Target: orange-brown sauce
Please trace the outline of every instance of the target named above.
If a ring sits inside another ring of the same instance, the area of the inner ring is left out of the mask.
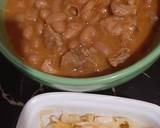
[[[8,0],[6,8],[6,26],[10,41],[16,54],[27,64],[34,68],[51,74],[76,77],[93,76],[110,73],[122,67],[130,64],[134,62],[145,54],[151,46],[154,40],[152,40],[154,27],[157,22],[158,18],[157,14],[158,10],[158,0],[84,0],[80,1],[76,0]]]

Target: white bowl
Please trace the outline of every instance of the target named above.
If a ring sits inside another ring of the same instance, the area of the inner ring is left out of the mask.
[[[43,128],[42,125],[46,125],[49,122],[48,117],[53,114],[61,114],[62,112],[73,113],[83,114],[88,113],[95,113],[96,115],[117,116],[122,116],[130,118],[136,121],[142,125],[142,128],[151,128],[146,126],[151,126],[154,128],[160,128],[160,107],[156,105],[149,103],[141,101],[124,98],[110,96],[98,95],[94,94],[72,93],[66,93],[57,92],[55,93],[48,93],[40,95],[37,96],[31,99],[25,106],[22,111],[17,124],[17,128]]]

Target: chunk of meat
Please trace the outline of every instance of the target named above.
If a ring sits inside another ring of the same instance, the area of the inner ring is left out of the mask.
[[[53,51],[53,55],[61,56],[62,55],[67,51],[67,47],[66,46],[63,42],[62,37],[60,34],[55,32],[51,27],[52,26],[47,25],[44,30],[44,42],[47,47],[48,48],[52,50]]]
[[[123,28],[120,23],[122,22],[123,18],[114,16],[110,17],[109,17],[101,21],[100,23],[102,27],[102,29],[106,29],[104,30],[106,31],[111,35],[116,36],[120,36],[123,31]]]
[[[108,7],[110,3],[110,0],[98,0],[90,11],[89,10],[85,13],[84,14],[83,16],[82,14],[82,19],[84,15],[84,21],[86,21],[90,24],[94,24],[92,25],[97,24],[98,24],[100,19],[102,19],[108,16],[109,16],[109,9]]]
[[[63,33],[63,37],[65,40],[70,39],[78,35],[82,29],[83,28],[83,24],[79,22],[72,22],[68,24],[67,27],[66,31]]]
[[[93,15],[93,17],[89,20],[89,24],[96,25],[94,24],[99,25],[100,20],[101,20],[111,15],[110,13],[110,9],[106,7],[101,6],[103,7],[98,8]]]
[[[113,0],[112,4],[111,5],[111,9],[113,14],[117,16],[124,16],[135,15],[137,13],[137,9],[136,0],[126,0],[129,2],[127,2],[123,0]]]
[[[92,72],[101,72],[105,70],[107,68],[109,68],[109,66],[104,55],[103,57],[103,54],[99,53],[95,48],[91,47],[87,52],[88,52],[88,62],[86,68],[87,66],[86,70],[87,68]]]
[[[61,66],[64,70],[73,71],[81,70],[82,67],[85,62],[85,59],[81,56],[77,54],[75,54],[75,52],[70,51],[68,52],[62,57],[61,62]]]
[[[137,28],[137,21],[135,17],[127,17],[125,18],[113,16],[111,17],[109,17],[103,20],[102,20],[100,24],[101,24],[102,28],[103,29],[109,34],[113,36],[120,36],[122,37],[122,41],[127,41],[131,40],[131,37]]]
[[[62,57],[61,66],[63,68],[66,70],[73,71],[73,72],[77,72],[81,73],[82,72],[88,74],[90,73],[103,71],[107,66],[108,68],[106,60],[103,55],[102,56],[99,52],[98,53],[96,49],[92,48],[87,49],[87,48],[80,46],[82,47],[76,48],[73,50],[68,52]]]
[[[127,19],[126,17],[122,23],[123,28],[124,30],[122,36],[122,41],[124,42],[128,42],[132,40],[133,40],[134,32],[135,34],[138,30],[139,29],[137,25],[137,21],[136,17],[132,17],[131,19],[131,17],[127,17]]]
[[[53,74],[57,74],[57,72],[54,68],[52,62],[52,60],[50,59],[46,59],[43,63],[41,67],[41,70],[47,73]]]
[[[124,62],[131,56],[130,49],[126,48],[122,48],[114,54],[108,58],[109,63],[114,67],[117,67],[118,65],[123,63]]]

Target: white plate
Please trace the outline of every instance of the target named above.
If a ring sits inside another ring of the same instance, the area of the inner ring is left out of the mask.
[[[129,99],[117,97],[100,95],[93,94],[73,93],[64,93],[59,92],[55,93],[48,93],[40,95],[37,96],[31,99],[25,106],[22,111],[17,124],[17,128],[43,128],[40,126],[48,124],[48,118],[52,113],[57,114],[61,114],[62,112],[73,113],[83,114],[86,113],[94,113],[98,115],[113,116],[123,116],[128,117],[139,122],[146,128],[145,126],[152,126],[155,128],[160,128],[160,107],[156,105],[149,103],[136,100]]]

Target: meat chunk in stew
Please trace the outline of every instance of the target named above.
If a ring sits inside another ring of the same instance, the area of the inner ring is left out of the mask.
[[[102,71],[106,68],[107,64],[105,57],[99,53],[98,52],[96,49],[92,48],[87,49],[87,48],[82,47],[78,47],[78,48],[73,49],[65,54],[62,58],[61,63],[61,68],[64,68],[62,69],[70,71],[74,72],[77,72],[80,76],[82,73],[87,75],[88,74],[92,73],[93,72],[97,72]]]

